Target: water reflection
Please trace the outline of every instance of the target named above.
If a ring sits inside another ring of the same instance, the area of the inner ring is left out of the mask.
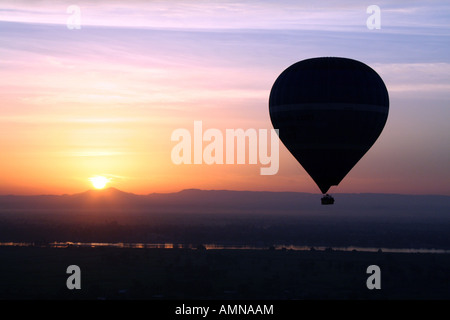
[[[0,242],[0,246],[16,246],[23,247],[32,246],[58,248],[79,247],[90,247],[94,248],[99,247],[104,247],[150,249],[158,248],[163,249],[198,249],[200,248],[208,250],[265,250],[269,249],[274,250],[292,250],[311,251],[315,250],[320,251],[350,251],[373,252],[413,253],[432,253],[449,254],[450,250],[438,249],[408,248],[385,248],[363,247],[350,246],[346,247],[312,246],[286,245],[259,246],[243,245],[233,245],[211,244],[198,245],[188,244],[160,243],[124,243],[120,242],[116,243],[94,242],[56,242],[46,243],[24,242]]]

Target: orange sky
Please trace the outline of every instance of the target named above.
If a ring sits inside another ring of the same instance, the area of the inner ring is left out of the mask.
[[[273,8],[261,6],[246,20],[233,21],[231,13],[238,7],[218,10],[212,3],[189,8],[185,16],[174,3],[163,9],[182,16],[186,29],[167,14],[159,16],[152,10],[145,11],[141,2],[130,4],[119,25],[113,18],[117,10],[100,1],[97,8],[81,1],[82,29],[70,31],[66,26],[66,7],[48,4],[31,7],[10,3],[11,15],[0,15],[0,89],[0,194],[57,194],[81,192],[92,187],[88,178],[99,174],[111,179],[109,186],[140,194],[178,191],[184,188],[320,192],[316,185],[280,142],[279,172],[272,176],[260,176],[260,165],[175,165],[171,160],[171,150],[177,144],[171,140],[171,133],[178,128],[193,130],[193,121],[202,120],[204,128],[230,129],[239,128],[271,129],[267,100],[272,85],[279,73],[294,62],[316,56],[344,56],[363,61],[375,69],[385,81],[391,98],[391,109],[385,129],[373,147],[342,182],[329,192],[361,192],[450,194],[449,148],[445,148],[449,137],[450,67],[447,36],[428,26],[424,30],[404,29],[410,22],[387,15],[382,29],[372,32],[365,27],[366,12],[355,6],[346,7],[341,16],[336,14],[337,7],[324,7],[317,11],[317,26],[312,19],[298,24],[289,11],[296,10],[296,4],[290,3],[291,10],[281,10],[271,16]],[[218,30],[211,30],[211,20],[203,25],[188,15],[189,11],[197,16],[220,15]],[[407,49],[412,54],[399,61],[399,53]],[[142,12],[151,12],[153,19],[143,19]],[[127,22],[139,21],[138,26],[126,27]],[[389,21],[402,21],[403,25],[389,25]],[[92,27],[99,20],[107,27]],[[424,51],[424,40],[432,50]],[[242,3],[239,10],[251,10]]]

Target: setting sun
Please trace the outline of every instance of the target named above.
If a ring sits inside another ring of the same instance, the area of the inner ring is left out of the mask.
[[[105,184],[109,183],[110,179],[102,176],[96,176],[89,178],[89,179],[94,187],[94,188],[98,189],[102,189],[107,185]]]

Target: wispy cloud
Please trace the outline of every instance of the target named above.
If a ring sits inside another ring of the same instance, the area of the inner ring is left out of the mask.
[[[302,2],[290,0],[272,2],[268,1],[207,1],[203,0],[189,1],[95,1],[80,0],[76,1],[60,1],[56,4],[50,1],[14,1],[7,3],[2,3],[3,8],[0,12],[0,20],[33,23],[66,24],[69,15],[66,11],[69,5],[77,5],[81,10],[83,26],[137,27],[148,28],[195,29],[279,29],[304,30],[344,30],[363,31],[367,17],[366,9],[368,5],[364,5],[360,1],[318,2]],[[448,15],[449,4],[444,1],[430,1],[425,4],[414,1],[379,1],[376,3],[382,10],[383,28],[418,26],[422,28],[431,27],[448,27],[449,23]]]
[[[445,94],[450,92],[450,63],[386,63],[372,65],[382,76],[385,82],[389,84],[389,90],[392,92],[408,92],[422,95],[427,94],[431,95],[439,92]]]

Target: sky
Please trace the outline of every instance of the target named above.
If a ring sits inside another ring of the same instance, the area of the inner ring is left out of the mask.
[[[274,175],[260,175],[261,164],[175,164],[170,155],[177,142],[170,138],[176,129],[185,129],[194,134],[194,121],[202,121],[203,131],[213,128],[225,133],[227,129],[272,129],[268,109],[268,99],[272,85],[281,72],[295,62],[312,57],[333,56],[356,59],[372,67],[383,79],[389,92],[390,110],[386,126],[376,142],[339,185],[331,188],[330,193],[355,193],[450,194],[450,54],[450,3],[446,1],[381,1],[364,3],[359,1],[123,1],[18,1],[0,2],[0,194],[72,194],[92,188],[89,178],[99,175],[109,178],[109,186],[133,193],[174,192],[189,188],[211,189],[320,192],[314,182],[281,143],[279,147],[279,170]],[[367,21],[374,12],[366,10],[371,4],[380,7],[379,28],[368,28]]]

